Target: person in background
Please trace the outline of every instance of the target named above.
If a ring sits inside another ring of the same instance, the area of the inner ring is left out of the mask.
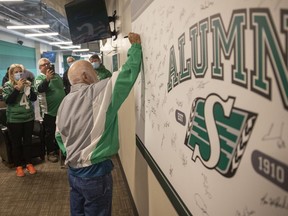
[[[9,68],[11,67],[8,67],[6,71],[6,73],[2,80],[2,86],[4,86],[4,85],[8,80],[9,82]]]
[[[99,81],[91,64],[85,60],[78,60],[70,67],[68,75],[71,85],[71,93],[64,98],[58,110],[56,125],[56,139],[61,150],[66,156],[65,164],[68,166],[68,172],[70,187],[70,210],[71,216],[80,215],[99,215],[106,216],[111,215],[113,182],[111,172],[113,168],[113,164],[110,158],[113,155],[117,154],[119,148],[118,131],[118,122],[117,113],[121,105],[127,97],[133,86],[137,78],[140,71],[142,58],[142,52],[140,36],[134,33],[129,33],[128,39],[132,45],[128,52],[128,57],[118,76],[113,90],[111,77],[103,80]]]
[[[16,175],[20,177],[25,176],[22,166],[22,157],[26,166],[27,171],[31,174],[35,174],[36,170],[32,164],[31,159],[31,153],[33,150],[31,146],[32,139],[32,135],[34,123],[34,113],[33,106],[31,102],[36,100],[37,96],[30,81],[22,77],[24,69],[22,65],[18,64],[11,64],[9,71],[9,80],[4,84],[3,93],[3,98],[7,105],[6,115],[7,117],[7,124],[9,135],[12,145],[12,155],[14,163],[16,167]]]
[[[22,65],[22,66],[24,69],[23,74],[23,78],[25,78],[31,82],[32,83],[33,83],[35,78],[34,74],[30,71],[28,70]]]
[[[69,67],[68,68],[64,73],[63,76],[63,80],[64,88],[66,95],[70,92],[70,89],[71,85],[68,78],[68,71],[70,67],[75,60],[72,56],[68,56],[66,60]]]
[[[102,63],[100,57],[96,54],[92,55],[89,59],[89,60],[96,72],[98,80],[106,79],[107,78],[112,76],[112,73],[107,69],[105,67]]]
[[[38,65],[41,72],[35,79],[35,88],[38,93],[38,97],[41,115],[43,119],[45,141],[47,156],[48,161],[53,162],[58,162],[59,148],[55,140],[55,130],[56,126],[55,124],[57,111],[59,106],[65,95],[64,87],[62,79],[53,69],[50,62],[47,58],[42,58],[38,61]]]

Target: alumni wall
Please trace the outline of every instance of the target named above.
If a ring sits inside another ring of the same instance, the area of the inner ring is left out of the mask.
[[[288,216],[288,210],[288,63],[288,1],[258,0],[253,1],[243,0],[183,0],[179,1],[175,0],[134,0],[132,4],[133,31],[141,33],[143,49],[143,70],[135,84],[136,116],[137,121],[136,132],[139,140],[155,162],[186,213],[192,215],[267,215]]]

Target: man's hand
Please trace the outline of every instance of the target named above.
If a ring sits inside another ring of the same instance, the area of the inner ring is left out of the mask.
[[[48,69],[46,73],[46,80],[49,81],[53,78],[54,74],[54,71],[50,69]]]
[[[132,44],[136,43],[141,44],[141,42],[140,35],[136,33],[131,32],[128,34],[128,38],[131,44]]]

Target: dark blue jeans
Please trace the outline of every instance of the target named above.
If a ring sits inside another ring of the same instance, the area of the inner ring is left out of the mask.
[[[105,174],[107,175],[97,177],[87,178],[78,177],[68,174],[69,178],[70,190],[70,210],[71,216],[110,216],[111,214],[112,200],[113,182],[111,173]]]

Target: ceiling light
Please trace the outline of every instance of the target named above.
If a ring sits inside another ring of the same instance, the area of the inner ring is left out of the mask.
[[[79,48],[82,46],[78,45],[73,45],[71,46],[60,46],[61,49],[66,49]]]
[[[62,45],[69,44],[73,44],[73,42],[71,41],[61,41],[59,42],[52,42],[48,44],[53,45]]]
[[[51,26],[47,25],[20,25],[16,26],[7,26],[7,29],[31,29],[44,28],[48,28]]]
[[[88,49],[78,49],[76,50],[72,50],[72,52],[85,52],[90,50]]]
[[[12,2],[13,1],[14,2],[19,1],[17,2],[23,1],[25,0],[0,0],[0,2],[10,2],[8,1]]]
[[[48,33],[39,33],[25,34],[25,37],[31,37],[46,36],[55,36],[59,34],[58,32],[50,32]]]

